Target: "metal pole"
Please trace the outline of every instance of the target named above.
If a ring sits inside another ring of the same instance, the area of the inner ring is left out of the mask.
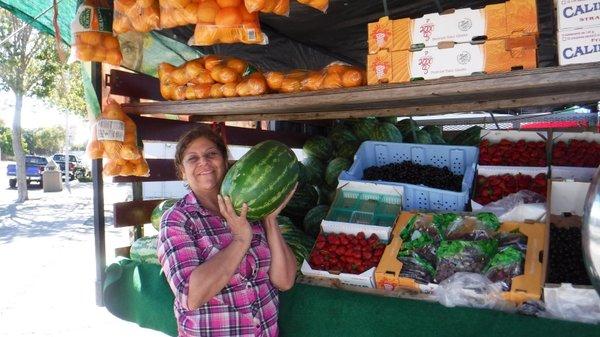
[[[103,295],[103,285],[105,277],[106,262],[105,231],[104,203],[103,190],[102,165],[102,159],[94,159],[92,163],[93,197],[94,215],[95,250],[96,264],[96,279],[95,283],[96,293],[96,304],[99,306],[104,306]],[[92,62],[91,77],[93,86],[98,100],[101,107],[102,95],[102,63]]]

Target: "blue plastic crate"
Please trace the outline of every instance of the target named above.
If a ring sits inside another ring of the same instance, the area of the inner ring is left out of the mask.
[[[355,155],[353,164],[350,169],[341,173],[338,179],[348,181],[363,181],[363,170],[372,166],[380,166],[397,162],[410,161],[424,165],[432,165],[438,167],[448,167],[453,173],[463,175],[461,192],[456,192],[416,185],[383,181],[376,181],[382,184],[404,186],[403,209],[414,210],[463,211],[468,203],[478,160],[478,148],[469,146],[433,145],[366,141],[362,143]]]

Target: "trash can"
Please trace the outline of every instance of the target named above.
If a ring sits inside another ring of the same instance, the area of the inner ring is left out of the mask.
[[[62,191],[63,186],[62,185],[62,172],[57,169],[56,163],[51,159],[46,166],[44,172],[42,173],[43,185],[43,192],[58,192]]]

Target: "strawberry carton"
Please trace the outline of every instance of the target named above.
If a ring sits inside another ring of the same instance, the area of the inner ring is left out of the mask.
[[[301,273],[307,276],[323,278],[344,284],[368,288],[374,288],[374,272],[387,244],[387,240],[383,240],[372,230],[362,231],[360,227],[350,224],[324,220],[321,224],[322,231],[318,236],[308,260],[304,260],[301,269]]]
[[[543,167],[547,166],[547,141],[548,137],[546,132],[522,131],[500,131],[482,130],[481,135],[481,141],[479,147],[479,166],[506,166]]]
[[[595,171],[600,164],[600,134],[589,132],[576,133],[556,132],[552,134],[551,179],[564,179],[585,182],[591,182]]]
[[[539,168],[533,167],[516,167],[494,166],[479,166],[475,192],[471,204],[473,210],[478,210],[489,203],[502,199],[510,194],[525,190],[532,191],[546,197],[547,189],[547,181],[548,167],[543,167]]]

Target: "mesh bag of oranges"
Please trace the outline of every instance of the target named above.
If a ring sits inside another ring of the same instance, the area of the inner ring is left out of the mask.
[[[199,15],[199,5],[202,0],[158,0],[160,7],[160,28],[171,28],[179,26],[183,26],[196,23]]]
[[[143,32],[148,32],[152,30],[160,29],[159,5],[158,0],[114,0],[114,13],[113,30],[115,34],[119,34],[132,31]]]
[[[197,23],[195,29],[194,34],[189,42],[190,45],[207,46],[222,43],[268,44],[268,40],[265,34],[262,33],[259,22],[258,13],[249,13],[242,0],[200,0],[198,7]]]
[[[265,77],[269,89],[277,92],[286,93],[304,91],[312,91],[326,89],[345,88],[361,86],[366,84],[366,79],[364,70],[341,62],[333,62],[320,71],[294,70],[288,73],[273,71],[265,73]]]
[[[119,104],[111,100],[108,103],[104,108],[100,116],[95,122],[92,127],[92,136],[87,146],[86,151],[88,155],[91,159],[107,158],[103,168],[104,175],[109,176],[149,176],[149,167],[143,156],[141,151],[137,145],[137,133],[135,124],[122,110]]]
[[[249,13],[261,12],[266,13],[272,13],[278,15],[284,16],[288,16],[290,9],[289,0],[244,0],[245,7]]]
[[[300,3],[309,6],[318,10],[325,13],[327,11],[329,4],[329,0],[296,0]]]
[[[189,61],[177,67],[167,63],[160,63],[158,70],[161,94],[166,100],[183,100],[257,95],[265,93],[267,88],[265,79],[260,73],[252,72],[253,68],[245,61],[234,57],[227,57],[223,58],[215,55],[208,55],[201,58]]]
[[[79,6],[77,10],[76,15],[71,25],[71,30],[74,35],[70,62],[74,60],[102,62],[119,66],[122,60],[122,56],[118,39],[112,35],[112,16],[113,12],[109,2],[105,0],[84,0]]]

